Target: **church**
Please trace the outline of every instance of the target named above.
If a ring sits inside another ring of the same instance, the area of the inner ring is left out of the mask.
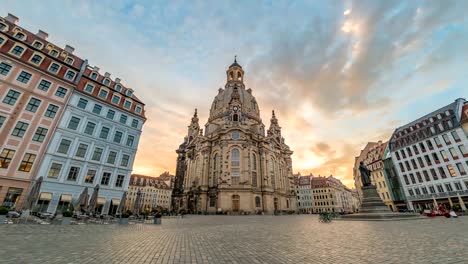
[[[249,214],[262,213],[268,214],[279,213],[290,213],[296,211],[296,196],[294,192],[291,156],[292,152],[282,136],[278,120],[273,110],[267,132],[260,116],[260,109],[251,89],[246,89],[244,83],[244,71],[235,59],[226,72],[227,82],[224,89],[220,88],[212,103],[209,118],[203,130],[200,126],[196,108],[183,143],[176,149],[177,155],[176,175],[172,197],[172,208],[176,211],[183,209],[189,213],[211,213]]]

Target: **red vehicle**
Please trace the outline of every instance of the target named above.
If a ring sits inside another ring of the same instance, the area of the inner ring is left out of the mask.
[[[425,210],[424,213],[424,215],[431,217],[438,216],[442,216],[449,215],[450,212],[446,210],[443,206],[440,205],[438,209],[429,210]]]

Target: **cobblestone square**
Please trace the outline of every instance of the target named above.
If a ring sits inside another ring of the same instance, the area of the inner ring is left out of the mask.
[[[0,263],[446,263],[468,263],[468,218],[449,219],[442,217],[421,220],[382,222],[355,222],[335,221],[325,224],[319,223],[316,215],[294,215],[290,216],[188,216],[182,219],[163,219],[163,225],[140,224],[120,225],[76,225],[68,226],[46,225],[4,225],[0,227],[1,236]]]

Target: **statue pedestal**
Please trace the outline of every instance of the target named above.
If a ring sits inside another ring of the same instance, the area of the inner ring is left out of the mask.
[[[408,220],[425,219],[425,217],[421,217],[419,214],[409,213],[400,213],[392,212],[383,202],[378,194],[375,185],[368,186],[362,187],[363,199],[359,212],[359,213],[340,216],[337,220],[344,220],[367,221],[377,221],[400,220]]]

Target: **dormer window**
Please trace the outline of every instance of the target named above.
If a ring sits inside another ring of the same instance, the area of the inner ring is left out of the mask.
[[[131,102],[127,100],[125,100],[124,104],[124,108],[129,109],[131,108]]]
[[[127,96],[131,97],[132,95],[132,91],[131,90],[127,90],[126,93]]]
[[[103,85],[109,86],[110,84],[110,80],[109,79],[105,79],[103,83],[105,84]]]
[[[0,23],[0,31],[6,31],[7,29],[7,25],[3,23]]]
[[[69,57],[66,58],[66,63],[69,64],[73,64],[74,60],[73,58]]]
[[[21,32],[17,32],[15,35],[15,38],[22,40],[23,40],[27,37],[26,36],[25,34]]]
[[[33,47],[37,49],[42,49],[43,45],[41,42],[37,41],[36,40],[33,44]]]
[[[141,114],[142,108],[140,106],[136,106],[135,111],[137,114]]]
[[[93,72],[90,76],[91,79],[96,80],[97,78],[97,73]]]
[[[116,90],[120,92],[122,90],[122,86],[119,84],[118,83],[115,87]]]
[[[59,52],[56,50],[51,50],[49,53],[51,56],[56,57],[58,56]]]

